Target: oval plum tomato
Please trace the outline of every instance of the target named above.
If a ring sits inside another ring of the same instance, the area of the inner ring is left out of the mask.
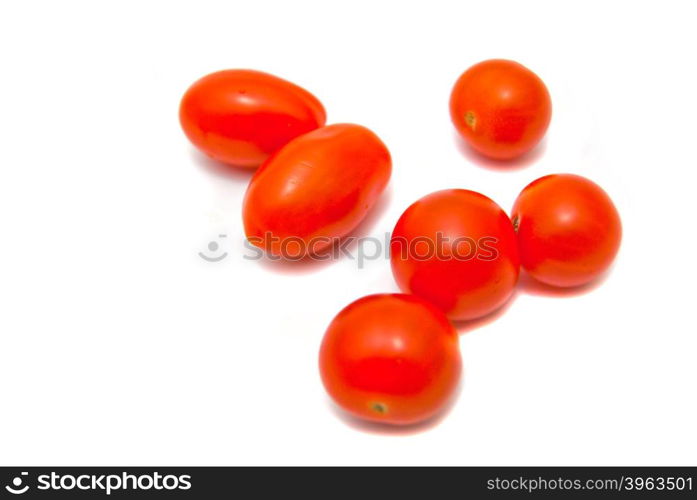
[[[249,184],[243,204],[243,216],[245,231],[249,241],[272,255],[292,260],[319,253],[353,230],[370,210],[389,181],[391,170],[391,158],[387,149],[377,136],[365,127],[352,124],[334,124],[316,130],[294,139],[262,165]]]
[[[510,159],[521,155],[532,149],[543,138],[551,119],[551,100],[545,84],[535,73],[518,63],[506,60],[494,59],[481,62],[471,67],[461,75],[455,84],[450,97],[450,108],[451,118],[460,135],[479,153],[492,158],[502,160]]]
[[[325,110],[317,98],[299,86],[270,74],[251,70],[224,70],[207,75],[196,82],[187,90],[182,99],[179,113],[181,125],[188,138],[196,147],[209,156],[219,161],[236,166],[256,168],[270,155],[294,138],[324,125],[326,118]]]
[[[393,275],[402,291],[415,294],[435,304],[454,320],[468,320],[483,316],[502,306],[511,296],[519,276],[519,257],[512,223],[503,210],[489,198],[476,192],[459,189],[437,191],[422,198],[407,208],[398,221],[392,235],[390,249]]]
[[[378,294],[364,297],[347,306],[333,319],[326,332],[320,348],[319,365],[323,383],[327,391],[337,404],[355,416],[374,421],[392,424],[411,424],[428,419],[444,407],[456,390],[461,370],[461,361],[457,333],[443,313],[432,305],[415,296],[402,294]]]
[[[622,231],[620,217],[611,199],[598,185],[583,177],[570,174],[547,175],[536,180],[523,189],[513,207],[512,216],[517,232],[522,266],[534,278],[549,285],[561,287],[572,287],[589,283],[605,271],[612,263],[619,249]]]

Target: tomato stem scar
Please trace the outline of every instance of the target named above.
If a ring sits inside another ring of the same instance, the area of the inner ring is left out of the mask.
[[[512,222],[514,231],[517,233],[518,232],[519,224],[519,218],[517,215],[513,218]]]
[[[386,414],[387,412],[387,406],[384,404],[379,402],[375,402],[371,404],[371,409],[376,412],[380,414]]]
[[[476,125],[476,116],[473,111],[468,111],[465,115],[465,121],[468,126],[473,130],[475,129]]]

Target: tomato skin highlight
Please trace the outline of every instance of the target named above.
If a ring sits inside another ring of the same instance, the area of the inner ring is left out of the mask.
[[[326,113],[320,101],[306,90],[290,82],[269,74],[252,70],[232,69],[212,73],[195,82],[186,92],[181,100],[179,114],[181,126],[189,139],[196,147],[213,159],[239,167],[256,168],[269,156],[294,138],[324,125],[326,121]]]
[[[476,192],[460,189],[450,189],[432,193],[416,201],[402,214],[393,231],[390,248],[392,272],[402,292],[415,294],[437,305],[451,320],[470,320],[489,314],[503,305],[512,295],[519,276],[519,259],[515,233],[511,221],[503,210],[492,200]],[[469,254],[462,250],[463,243],[457,243],[465,237],[469,246],[477,249],[476,253]],[[424,241],[428,241],[438,252],[427,253]],[[437,243],[447,237],[447,242]]]
[[[545,284],[560,287],[571,287],[584,285],[596,279],[610,267],[620,247],[622,232],[620,216],[611,199],[598,185],[583,177],[571,174],[554,174],[537,179],[523,189],[513,207],[512,216],[516,226],[522,265],[532,277]]]
[[[415,296],[402,294],[377,294],[361,298],[344,308],[332,321],[325,334],[320,348],[319,365],[322,381],[327,392],[338,405],[355,416],[372,421],[398,425],[413,424],[428,419],[440,411],[456,392],[461,372],[461,363],[458,334],[442,312],[427,302]]]
[[[544,83],[536,74],[517,62],[499,59],[492,59],[473,65],[458,78],[452,90],[450,100],[450,112],[452,121],[461,137],[474,149],[485,156],[499,160],[508,160],[522,155],[534,148],[542,139],[550,123],[552,108],[550,95]]]
[[[353,124],[332,124],[294,139],[265,162],[255,174],[248,187],[243,204],[243,221],[248,241],[274,256],[297,258],[321,252],[354,229],[369,212],[387,185],[391,174],[391,157],[386,147],[378,137],[367,128]],[[285,245],[292,241],[298,241],[297,245]]]

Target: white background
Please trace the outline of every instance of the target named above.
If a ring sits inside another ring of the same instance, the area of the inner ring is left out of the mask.
[[[695,135],[697,128],[694,15],[688,2],[334,2],[4,2],[0,10],[0,389],[0,462],[4,464],[567,464],[696,464],[697,460],[695,273]],[[420,427],[389,431],[348,420],[329,403],[318,377],[317,352],[324,329],[340,308],[364,294],[397,291],[386,259],[369,260],[360,271],[350,258],[319,266],[289,266],[244,260],[240,205],[250,172],[224,170],[195,152],[178,128],[178,101],[190,83],[213,70],[238,67],[265,70],[305,86],[325,103],[330,122],[356,122],[372,128],[393,153],[394,172],[389,191],[360,233],[378,237],[391,229],[400,213],[415,199],[437,189],[457,187],[481,191],[509,210],[519,190],[535,178],[551,172],[576,172],[597,181],[613,197],[623,218],[625,235],[616,264],[604,282],[577,293],[556,295],[525,280],[504,313],[460,328],[465,372],[459,397],[443,418]],[[527,159],[508,166],[490,164],[458,145],[448,116],[448,93],[457,76],[471,64],[493,56],[518,60],[539,74],[549,86],[555,111],[545,143]],[[196,254],[215,238],[230,255],[218,264],[206,263]]]

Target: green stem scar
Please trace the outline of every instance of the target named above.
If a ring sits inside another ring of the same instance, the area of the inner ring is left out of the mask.
[[[378,402],[373,402],[370,407],[374,411],[382,415],[386,414],[388,410],[386,405],[384,403]]]

